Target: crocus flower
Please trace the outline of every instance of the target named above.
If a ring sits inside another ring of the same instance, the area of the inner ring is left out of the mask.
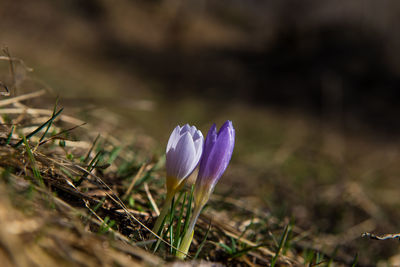
[[[228,120],[223,125],[217,134],[215,123],[210,129],[207,136],[202,159],[201,159],[198,177],[196,181],[195,192],[194,191],[196,205],[201,206],[205,205],[216,184],[226,169],[230,161],[233,151],[235,140],[235,131],[233,127],[232,122]]]
[[[166,155],[167,188],[167,191],[172,192],[181,186],[183,181],[192,173],[198,164],[202,154],[204,138],[200,130],[197,130],[195,126],[190,126],[187,124],[182,127],[177,126],[172,133],[167,144]]]
[[[199,172],[196,182],[194,193],[195,206],[193,212],[189,225],[181,244],[179,250],[184,253],[178,253],[178,257],[182,259],[184,258],[188,251],[192,240],[194,227],[198,217],[202,209],[207,202],[214,189],[216,184],[226,169],[231,159],[235,141],[235,131],[233,127],[232,122],[228,120],[223,125],[217,133],[215,123],[210,129],[207,135],[203,153],[200,163]]]
[[[204,139],[201,131],[196,129],[196,127],[187,124],[182,127],[178,125],[173,131],[169,139],[166,150],[166,175],[167,193],[166,200],[159,216],[152,231],[157,233],[168,211],[173,198],[177,191],[181,189],[186,179],[194,170],[197,166],[202,155]]]

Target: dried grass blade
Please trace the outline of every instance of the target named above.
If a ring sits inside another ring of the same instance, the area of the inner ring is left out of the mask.
[[[35,98],[41,96],[46,93],[46,90],[43,89],[41,90],[23,95],[7,99],[1,100],[0,103],[0,107],[6,106],[11,104],[29,99]]]
[[[156,203],[155,202],[153,197],[152,196],[147,183],[144,183],[144,188],[147,196],[152,206],[153,207],[156,214],[158,217],[160,214],[160,212]]]
[[[125,199],[129,196],[136,182],[141,176],[143,172],[146,167],[146,164],[143,164],[140,168],[139,170],[135,176],[132,180],[126,192],[123,196],[122,198]]]

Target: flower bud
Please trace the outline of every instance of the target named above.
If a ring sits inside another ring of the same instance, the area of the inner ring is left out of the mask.
[[[182,183],[194,170],[198,164],[202,154],[204,139],[200,130],[197,130],[195,126],[190,126],[187,124],[182,127],[177,126],[172,133],[167,144],[166,155],[167,188],[167,191],[175,191]]]
[[[207,135],[202,158],[201,158],[198,177],[196,181],[195,192],[194,191],[196,205],[203,206],[208,200],[216,184],[226,169],[230,161],[233,151],[235,140],[235,131],[233,127],[232,122],[228,120],[223,125],[217,133],[215,123],[210,129]]]
[[[167,214],[174,196],[179,189],[184,185],[184,182],[196,168],[202,155],[204,140],[202,133],[194,127],[187,124],[182,127],[178,125],[173,131],[169,139],[166,150],[166,175],[167,193],[165,201],[160,214],[155,223],[153,228],[153,232],[158,233],[162,227],[162,223]]]
[[[226,169],[230,161],[233,151],[235,140],[235,131],[233,127],[232,122],[228,120],[223,125],[217,133],[216,127],[215,123],[210,129],[206,138],[202,157],[200,162],[199,171],[194,191],[195,206],[186,232],[179,247],[180,252],[178,252],[177,257],[183,260],[188,251],[193,238],[194,227],[202,209],[207,202],[216,184]]]

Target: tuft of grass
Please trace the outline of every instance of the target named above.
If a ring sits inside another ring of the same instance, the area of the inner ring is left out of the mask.
[[[271,263],[271,267],[274,267],[278,259],[279,255],[285,246],[288,238],[288,236],[292,229],[292,225],[291,224],[287,224],[289,225],[286,225],[283,233],[281,237],[277,251],[276,251],[274,256],[272,259]]]
[[[31,149],[25,136],[23,134],[22,138],[23,142],[25,145],[26,151],[28,155],[31,165],[32,170],[35,178],[40,186],[44,187],[44,182],[41,174],[39,169],[37,168],[36,161]]]
[[[43,141],[43,140],[47,134],[53,122],[53,120],[48,123],[46,128],[44,132],[39,140],[39,142]],[[54,105],[52,117],[54,117],[56,113],[57,109],[58,101],[59,101],[59,97],[57,97]]]
[[[178,237],[174,240],[176,241],[173,243],[175,247],[179,247],[180,244],[183,237],[182,234],[182,223],[184,210],[183,206],[185,202],[186,203],[187,196],[187,192],[186,191],[180,193],[178,199],[178,204],[183,194],[182,207],[180,210],[179,215],[177,218],[177,222],[176,231],[174,235],[174,236]],[[175,250],[175,254],[176,256],[176,252]]]
[[[353,261],[351,265],[352,267],[356,267],[358,262],[358,255],[357,253],[354,257]]]
[[[41,125],[36,129],[27,135],[25,136],[26,140],[28,140],[33,136],[43,129],[45,127],[51,123],[60,115],[63,110],[63,108],[62,108],[49,119],[44,123]],[[15,149],[16,148],[24,142],[22,138],[21,140],[14,145]]]
[[[90,158],[90,156],[98,141],[100,137],[100,134],[98,134],[92,144],[86,155],[82,160],[82,162],[87,164]]]
[[[115,220],[109,220],[111,219],[107,216],[106,216],[99,228],[98,233],[100,235],[102,235],[106,233],[116,224]]]
[[[210,232],[211,228],[211,223],[210,223],[204,236],[204,237],[197,250],[194,257],[193,258],[194,260],[197,259],[200,254],[200,253],[202,250],[207,240],[207,238]]]

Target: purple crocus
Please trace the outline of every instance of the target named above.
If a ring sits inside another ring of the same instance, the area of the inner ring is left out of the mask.
[[[230,161],[232,155],[235,142],[235,131],[233,127],[232,122],[228,120],[223,125],[217,133],[216,125],[214,124],[210,129],[207,135],[204,148],[203,155],[201,159],[198,177],[196,181],[195,194],[195,200],[197,204],[203,206],[208,200],[216,184],[226,169]]]
[[[189,249],[193,237],[194,227],[202,209],[207,202],[216,184],[226,169],[230,161],[233,151],[235,140],[235,131],[233,127],[232,122],[228,120],[223,125],[218,132],[215,123],[210,129],[207,135],[205,143],[202,157],[200,161],[199,171],[195,186],[194,195],[195,205],[192,216],[190,220],[188,228],[183,238],[179,248],[180,252],[177,253],[178,258],[184,259]]]

